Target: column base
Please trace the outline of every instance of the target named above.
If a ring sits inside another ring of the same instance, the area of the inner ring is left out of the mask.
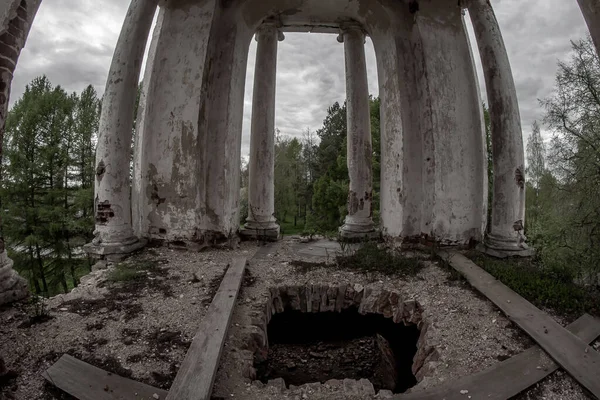
[[[143,248],[147,243],[147,239],[142,238],[138,239],[134,241],[128,241],[125,243],[112,243],[102,244],[104,243],[97,244],[93,242],[83,246],[83,250],[91,256],[95,258],[118,262],[122,260],[134,252]]]
[[[509,238],[498,237],[498,236],[487,234],[483,243],[479,244],[476,248],[478,251],[496,258],[523,257],[531,257],[535,255],[535,249],[529,247],[524,240]]]
[[[341,227],[339,229],[339,235],[341,240],[355,242],[364,240],[368,241],[378,239],[381,237],[381,233],[372,226],[366,225],[358,225],[350,223],[346,223]]]
[[[20,276],[13,268],[13,261],[8,256],[5,249],[0,255],[0,305],[8,304],[14,302],[24,299],[29,295],[29,290],[27,280]]]
[[[247,223],[239,232],[240,236],[246,239],[252,239],[270,241],[276,241],[281,238],[280,231],[280,227],[277,223],[271,224],[267,227],[256,227],[256,225]]]

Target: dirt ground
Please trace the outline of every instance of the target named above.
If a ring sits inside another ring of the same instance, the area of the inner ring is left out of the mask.
[[[376,394],[366,381],[330,381],[326,383],[286,387],[280,379],[265,384],[251,380],[248,365],[254,358],[246,338],[254,316],[263,311],[270,287],[289,285],[356,285],[400,292],[405,299],[415,299],[423,308],[423,317],[432,327],[428,340],[437,349],[438,357],[428,362],[427,373],[411,391],[418,391],[480,371],[533,345],[531,340],[498,311],[490,302],[473,291],[464,281],[456,280],[434,262],[428,261],[416,277],[399,279],[377,273],[366,274],[325,267],[299,269],[292,266],[297,240],[288,238],[253,259],[260,246],[254,242],[243,242],[237,250],[209,250],[199,253],[160,247],[147,249],[128,260],[130,264],[148,266],[140,279],[117,283],[107,282],[108,271],[97,271],[85,279],[75,293],[50,299],[47,306],[50,318],[31,324],[31,308],[22,303],[0,309],[0,352],[16,378],[0,383],[0,399],[32,400],[70,398],[44,383],[42,373],[63,354],[67,353],[108,371],[165,389],[169,388],[230,261],[235,256],[245,256],[250,262],[235,309],[213,393],[213,399],[370,399],[385,398],[389,393]],[[589,399],[580,386],[564,373],[558,372],[521,395],[518,399]]]

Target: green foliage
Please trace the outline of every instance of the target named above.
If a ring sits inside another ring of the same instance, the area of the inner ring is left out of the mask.
[[[67,94],[61,87],[53,87],[46,77],[35,78],[27,87],[22,97],[17,101],[8,115],[4,139],[3,176],[1,193],[4,235],[9,249],[15,261],[15,268],[28,278],[37,294],[53,295],[61,291],[65,292],[77,285],[82,265],[89,265],[78,250],[82,244],[89,240],[93,227],[93,175],[94,139],[98,124],[99,100],[92,86],[85,89],[81,95]]]
[[[313,205],[313,210],[308,219],[307,226],[312,228],[319,232],[324,232],[334,230],[342,224],[343,220],[347,213],[346,203],[348,194],[348,183],[347,179],[342,181],[334,180],[328,175],[324,175],[315,182],[314,189],[314,193],[312,201]]]
[[[281,233],[284,235],[296,235],[300,234],[301,235],[305,232],[303,224],[298,224],[298,221],[293,218],[288,217],[288,220],[278,220],[280,227]]]
[[[147,260],[132,262],[125,262],[117,264],[107,277],[110,282],[128,282],[146,279],[146,274],[149,272],[158,270],[158,262]]]
[[[316,151],[317,166],[315,173],[314,191],[312,201],[312,211],[307,220],[307,227],[322,233],[335,231],[342,225],[347,212],[347,204],[349,180],[347,165],[347,141],[346,106],[335,103],[329,109],[322,128],[318,130],[317,134],[321,140]],[[373,155],[372,159],[373,177],[373,219],[376,224],[379,220],[379,200],[381,167],[380,120],[380,98],[370,98],[370,106],[371,128]]]
[[[325,234],[335,232],[342,225],[347,212],[347,202],[349,181],[347,163],[347,146],[346,105],[335,102],[329,109],[322,127],[316,133],[306,130],[302,138],[294,138],[283,136],[278,130],[276,134],[275,155],[275,217],[279,221],[283,234],[295,234],[304,232],[311,235],[316,233]],[[370,103],[371,126],[373,153],[373,218],[375,223],[379,223],[380,155],[380,98],[371,98]],[[244,223],[249,212],[247,198],[248,176],[248,165],[242,168],[242,183],[240,209],[240,224]]]
[[[45,297],[34,295],[30,297],[26,310],[29,317],[30,321],[36,321],[47,320],[50,316],[46,303]]]
[[[503,283],[538,307],[549,308],[562,315],[576,317],[585,312],[596,314],[600,313],[600,293],[590,288],[586,288],[574,283],[575,274],[573,269],[567,264],[560,264],[546,265],[538,259],[533,260],[517,258],[501,260],[486,256],[476,252],[472,252],[468,256],[477,264]]]
[[[586,284],[598,284],[600,249],[600,161],[600,61],[590,38],[572,43],[573,53],[571,61],[559,63],[554,94],[541,102],[546,111],[544,122],[553,135],[547,153],[538,125],[534,125],[527,147],[528,176],[526,214],[526,233],[530,242],[537,250],[542,263],[548,268],[565,268],[571,271],[577,281]]]
[[[408,257],[402,253],[401,249],[393,248],[383,247],[374,242],[366,242],[354,251],[346,250],[341,253],[348,253],[336,257],[336,263],[339,268],[364,272],[378,272],[395,276],[414,276],[422,269],[423,265],[421,261],[415,257]]]

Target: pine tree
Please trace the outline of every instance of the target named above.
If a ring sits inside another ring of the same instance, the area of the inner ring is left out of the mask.
[[[526,216],[525,220],[526,226],[526,232],[534,242],[538,239],[537,237],[540,233],[539,221],[541,212],[540,207],[540,190],[543,179],[546,173],[545,148],[538,123],[535,120],[532,126],[532,132],[528,139],[526,148],[527,154],[527,173],[528,179],[526,187],[527,192],[526,195],[527,202],[526,207]]]
[[[82,95],[81,101],[76,94],[68,95],[61,87],[53,87],[46,77],[35,78],[27,87],[22,98],[17,101],[8,116],[5,140],[4,175],[2,192],[5,234],[16,268],[29,278],[36,293],[53,294],[59,291],[65,292],[77,284],[77,276],[83,260],[74,254],[92,229],[93,144],[92,137],[97,129],[99,103],[94,91],[90,86]]]
[[[539,125],[537,121],[534,121],[532,128],[532,132],[527,143],[527,173],[528,179],[534,188],[538,189],[542,178],[546,171],[545,150],[544,143],[541,134]]]

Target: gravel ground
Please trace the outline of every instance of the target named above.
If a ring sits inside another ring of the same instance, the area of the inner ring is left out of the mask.
[[[45,386],[41,374],[65,352],[110,371],[158,387],[168,389],[230,260],[235,256],[243,256],[251,260],[235,310],[214,389],[214,399],[234,398],[247,399],[365,399],[386,398],[387,393],[374,394],[365,381],[333,381],[287,388],[279,379],[266,385],[246,378],[253,374],[248,365],[253,357],[253,350],[247,341],[253,317],[263,311],[270,287],[289,285],[361,285],[375,290],[396,291],[405,299],[415,299],[423,308],[423,318],[431,328],[427,332],[428,344],[436,347],[438,357],[428,361],[425,377],[411,390],[418,391],[477,372],[530,347],[533,343],[489,302],[473,291],[466,282],[452,280],[447,271],[430,262],[413,278],[398,279],[376,273],[365,274],[322,267],[300,270],[292,266],[294,239],[287,239],[274,245],[270,253],[252,259],[258,248],[256,243],[244,242],[238,250],[210,250],[199,253],[163,248],[148,248],[128,261],[134,264],[153,260],[159,264],[144,279],[128,286],[105,282],[106,270],[90,275],[77,293],[52,299],[48,302],[51,320],[27,327],[28,313],[24,306],[0,309],[0,351],[9,367],[18,373],[18,378],[0,392],[0,398],[30,400],[59,398]],[[589,399],[576,382],[561,371],[517,397],[521,399]]]

